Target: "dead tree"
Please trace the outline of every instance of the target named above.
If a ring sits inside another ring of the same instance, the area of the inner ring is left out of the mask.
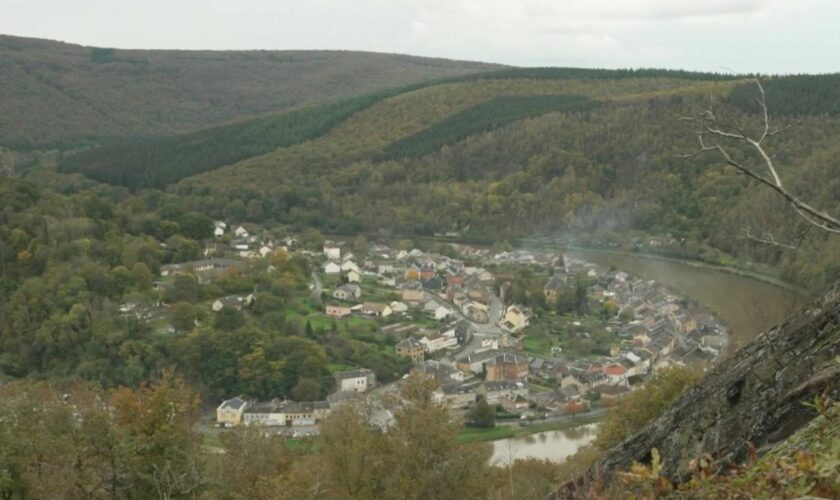
[[[799,218],[807,222],[805,230],[793,242],[783,242],[776,239],[770,231],[762,230],[760,234],[755,234],[749,229],[745,229],[745,235],[748,239],[775,246],[791,249],[797,248],[810,230],[815,228],[833,234],[840,235],[840,219],[817,208],[789,190],[782,180],[774,163],[775,154],[771,154],[766,147],[767,140],[780,134],[793,125],[772,129],[766,102],[766,94],[759,80],[753,79],[758,91],[757,101],[763,120],[759,133],[751,134],[745,126],[727,120],[710,106],[697,114],[681,118],[694,126],[700,149],[692,153],[680,156],[685,159],[711,152],[718,154],[725,162],[741,173],[772,190],[794,209]],[[733,153],[735,146],[746,146],[752,154],[742,159]]]

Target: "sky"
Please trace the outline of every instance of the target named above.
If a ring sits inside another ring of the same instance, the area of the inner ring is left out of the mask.
[[[57,40],[102,47],[162,49],[335,49],[372,51],[501,63],[519,66],[561,66],[621,68],[654,67],[722,72],[797,73],[840,72],[840,0],[292,0],[0,0],[0,33]]]

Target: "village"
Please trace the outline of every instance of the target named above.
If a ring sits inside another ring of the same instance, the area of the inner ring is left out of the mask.
[[[707,367],[719,357],[726,345],[727,332],[714,315],[656,282],[643,280],[616,269],[608,270],[553,250],[491,249],[452,244],[450,255],[372,243],[357,255],[349,242],[325,240],[320,250],[302,248],[295,236],[278,239],[255,235],[242,226],[229,227],[223,222],[215,222],[215,239],[205,242],[204,259],[162,266],[156,287],[165,291],[177,276],[189,274],[201,284],[212,283],[231,269],[241,270],[277,255],[299,255],[313,264],[309,294],[323,308],[310,314],[307,321],[346,321],[354,317],[374,322],[379,334],[391,341],[394,356],[410,359],[410,371],[436,381],[434,400],[463,419],[481,399],[512,422],[529,422],[597,411],[617,402],[656,371],[671,366]],[[257,401],[245,395],[232,395],[217,407],[215,416],[218,427],[261,425],[295,437],[318,434],[318,424],[339,405],[362,403],[373,408],[371,421],[385,430],[391,424],[403,378],[381,385],[371,367],[356,366],[333,372],[334,388],[324,401],[295,401],[283,394],[269,401]],[[209,301],[209,309],[217,315],[227,308],[246,312],[259,299],[251,293],[221,296]],[[518,272],[541,284],[540,290],[516,294]],[[151,319],[156,313],[125,303],[123,313]]]

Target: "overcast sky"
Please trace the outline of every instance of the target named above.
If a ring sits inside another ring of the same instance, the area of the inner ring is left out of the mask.
[[[0,0],[0,33],[54,39],[88,45],[123,48],[236,49],[339,49],[390,52],[494,62],[525,66],[658,67],[719,71],[783,73],[840,71],[840,0],[285,0]]]

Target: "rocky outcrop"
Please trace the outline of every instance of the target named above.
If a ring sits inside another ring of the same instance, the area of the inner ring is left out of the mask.
[[[664,465],[662,473],[677,482],[690,477],[689,460],[707,453],[717,460],[720,468],[745,461],[749,448],[763,449],[783,440],[816,418],[816,412],[805,404],[826,393],[840,400],[840,366],[836,359],[840,351],[840,283],[782,324],[766,332],[709,371],[698,384],[683,395],[664,413],[644,429],[606,453],[584,476],[562,486],[557,492],[558,498],[585,498],[594,482],[609,483],[615,471],[626,471],[634,462],[649,463],[653,447],[660,451]]]

